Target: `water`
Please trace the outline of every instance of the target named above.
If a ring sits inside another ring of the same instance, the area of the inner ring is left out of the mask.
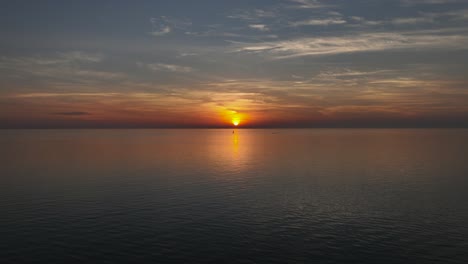
[[[437,263],[468,263],[468,130],[418,129],[305,129],[236,130],[214,130],[0,130],[0,263],[44,262],[78,263],[87,262],[106,263],[151,261],[157,263]]]

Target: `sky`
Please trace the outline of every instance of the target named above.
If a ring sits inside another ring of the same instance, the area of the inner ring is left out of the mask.
[[[88,1],[11,0],[0,3],[0,128],[33,128],[232,127],[234,120],[242,127],[468,127],[468,0],[220,0]]]

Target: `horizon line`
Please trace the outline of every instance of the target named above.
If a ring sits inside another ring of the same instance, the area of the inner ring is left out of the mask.
[[[74,129],[78,130],[85,129],[468,129],[468,126],[332,126],[300,127],[285,126],[265,127],[256,126],[246,127],[159,127],[137,126],[132,127],[118,126],[98,127],[100,126],[80,127],[41,127],[0,127],[0,130],[37,130],[41,129],[46,130],[59,130]]]

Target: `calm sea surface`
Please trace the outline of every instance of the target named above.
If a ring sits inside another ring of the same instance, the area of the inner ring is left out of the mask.
[[[228,130],[173,130],[0,130],[0,263],[51,262],[72,263],[114,263],[118,262],[191,263],[468,263],[468,129],[286,129]]]

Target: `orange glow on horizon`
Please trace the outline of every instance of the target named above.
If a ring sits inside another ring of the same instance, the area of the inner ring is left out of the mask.
[[[247,116],[245,113],[241,113],[237,111],[224,108],[225,109],[220,109],[220,114],[223,121],[226,125],[229,124],[232,126],[237,127],[246,122],[247,118]]]

